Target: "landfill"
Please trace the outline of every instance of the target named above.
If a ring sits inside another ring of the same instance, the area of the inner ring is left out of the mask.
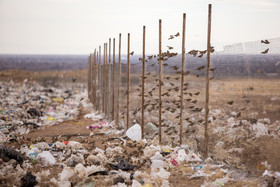
[[[243,156],[250,151],[266,151],[257,149],[256,141],[261,139],[266,142],[267,138],[279,143],[280,131],[280,120],[271,123],[269,119],[257,119],[256,121],[240,120],[232,113],[225,115],[226,111],[218,110],[210,111],[212,141],[210,154],[208,158],[203,157],[203,127],[200,123],[190,127],[186,123],[183,130],[195,129],[195,133],[186,134],[183,145],[175,144],[177,137],[172,139],[168,136],[163,136],[163,144],[159,144],[158,136],[153,133],[159,129],[153,124],[147,121],[148,126],[154,130],[150,134],[145,132],[146,137],[153,137],[141,139],[141,127],[138,123],[130,124],[130,128],[121,130],[117,128],[115,122],[106,120],[102,113],[94,110],[87,97],[86,90],[75,91],[72,86],[51,87],[44,87],[37,83],[29,80],[24,80],[23,83],[5,82],[0,82],[1,87],[0,102],[1,100],[0,117],[0,186],[63,186],[68,187],[75,186],[79,187],[96,186],[130,186],[134,187],[169,186],[212,186],[216,187],[225,186],[280,186],[279,157],[274,163],[268,162],[266,157],[260,157],[262,161],[254,165],[245,165]],[[55,127],[81,129],[81,133],[73,132],[69,134],[52,131],[48,134],[43,133]],[[190,119],[198,117],[190,115]]]

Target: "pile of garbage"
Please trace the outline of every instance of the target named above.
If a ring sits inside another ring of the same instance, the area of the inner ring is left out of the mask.
[[[79,113],[78,107],[81,99],[81,94],[74,93],[71,87],[67,88],[68,87],[59,88],[50,86],[48,87],[44,87],[34,82],[24,80],[22,84],[12,82],[1,82],[0,87],[0,143],[11,141],[17,141],[15,136],[29,133],[33,129],[43,128],[68,120],[74,119]]]
[[[171,144],[169,136],[163,136],[164,144],[159,144],[156,125],[150,123],[146,126],[153,133],[153,138],[141,139],[141,126],[135,122],[128,130],[118,130],[114,122],[105,120],[103,116],[92,109],[85,92],[81,93],[76,93],[64,87],[42,87],[31,82],[25,81],[22,85],[12,83],[1,83],[0,138],[0,185],[29,186],[63,186],[67,187],[76,186],[80,187],[93,186],[129,186],[138,187],[183,185],[187,186],[200,185],[205,187],[212,186],[218,187],[227,185],[244,186],[255,186],[259,185],[280,186],[280,173],[271,169],[271,165],[266,161],[260,163],[261,173],[260,177],[250,175],[245,165],[231,163],[238,163],[238,157],[234,158],[236,152],[242,154],[242,150],[236,143],[236,139],[244,137],[251,141],[258,137],[268,136],[276,139],[279,138],[279,120],[269,125],[270,121],[266,119],[262,119],[252,122],[245,120],[239,120],[233,113],[227,116],[221,111],[216,110],[210,113],[211,131],[216,137],[217,144],[211,147],[210,157],[204,158],[200,143],[203,142],[203,125],[197,123],[191,126],[184,124],[184,130],[188,138],[183,140],[185,144],[179,146],[173,138]],[[74,119],[79,113],[78,107],[82,106],[94,112],[85,115],[84,118],[91,119],[92,123],[85,128],[90,132],[89,136],[82,136],[77,139],[62,140],[58,138],[54,138],[48,142],[35,140],[27,140],[23,138],[25,134],[36,128],[44,128],[68,120]],[[190,115],[190,120],[195,121],[196,116]],[[232,143],[231,150],[224,143]],[[170,136],[176,136],[175,132],[171,132]],[[195,134],[190,128],[196,128]],[[186,131],[192,131],[189,135]]]
[[[242,181],[240,184],[254,185],[259,183],[268,184],[266,183],[279,184],[280,178],[279,172],[265,171],[261,179],[248,179],[244,178],[244,171],[234,168],[223,162],[216,162],[209,158],[204,159],[201,155],[195,153],[191,147],[184,145],[173,147],[166,145],[157,145],[156,139],[152,140],[141,139],[135,140],[142,131],[131,131],[131,129],[136,129],[140,125],[136,124],[129,129],[122,136],[118,136],[113,132],[109,135],[104,149],[97,147],[94,149],[87,149],[83,144],[76,141],[57,141],[53,143],[40,142],[31,145],[27,144],[23,144],[16,150],[3,146],[0,147],[0,156],[2,160],[0,172],[0,181],[4,184],[12,184],[18,186],[22,185],[31,186],[39,185],[60,186],[106,186],[110,185],[121,186],[125,186],[130,185],[134,187],[145,186],[170,186],[170,178],[175,172],[189,180],[201,180],[202,186],[223,186],[227,184],[237,184]],[[266,168],[269,169],[269,164]]]

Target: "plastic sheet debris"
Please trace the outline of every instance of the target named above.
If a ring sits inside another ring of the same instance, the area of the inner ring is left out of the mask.
[[[83,117],[86,119],[87,119],[91,118],[94,122],[95,121],[102,119],[102,115],[98,115],[95,113],[89,113],[91,114],[87,114]]]
[[[64,103],[64,98],[60,97],[58,97],[51,99],[55,102],[62,103]]]
[[[31,117],[40,117],[41,115],[41,114],[36,108],[32,108],[28,110],[27,113],[31,115]]]
[[[120,169],[124,171],[127,171],[134,170],[135,166],[132,165],[127,162],[127,161],[120,157],[117,157],[116,160],[118,163],[119,164],[113,164],[111,163],[109,164],[112,169],[116,170]]]
[[[141,139],[141,126],[139,124],[135,124],[126,131],[126,136],[132,140],[136,141],[140,141]]]
[[[83,148],[82,144],[76,141],[69,141],[67,145],[69,147],[73,149],[79,149]]]
[[[69,142],[70,141],[61,141],[67,146]]]
[[[153,133],[158,131],[158,127],[152,123],[150,122],[148,122],[145,127],[145,129],[148,131],[146,132]]]
[[[37,183],[38,185],[37,179],[36,181],[36,176],[32,175],[32,174],[31,172],[27,172],[26,175],[24,175],[21,179],[22,183],[22,187],[34,187]]]
[[[200,170],[194,174],[190,176],[190,179],[192,179],[204,177],[211,176],[203,172],[200,171]]]
[[[48,145],[46,142],[40,142],[33,145],[33,147],[31,144],[30,148],[32,146],[34,149],[34,147],[39,149],[40,150],[50,149],[49,143]]]
[[[3,161],[7,162],[11,160],[12,159],[16,160],[18,162],[16,163],[22,164],[24,159],[21,154],[17,151],[15,150],[2,145],[0,145],[0,158],[4,160]]]
[[[268,129],[265,125],[261,123],[256,123],[258,124],[254,124],[252,127],[252,130],[256,133],[256,137],[258,137],[268,135]]]
[[[91,125],[87,126],[87,130],[88,128],[89,130],[102,128],[101,126],[95,125]]]
[[[76,187],[94,187],[95,185],[95,181],[91,178],[87,178],[85,179],[78,184],[74,186]]]
[[[211,185],[215,187],[216,185],[217,187],[224,186],[229,182],[229,177],[228,176],[224,176],[226,177],[216,179],[212,184],[214,185]]]
[[[150,158],[152,162],[151,168],[161,168],[165,166],[165,162],[163,161],[164,157],[157,151],[154,156],[153,156]]]
[[[161,168],[165,167],[165,162],[161,160],[152,160],[151,168]]]
[[[43,152],[38,154],[37,159],[38,160],[40,160],[43,164],[45,166],[49,165],[53,165],[57,162],[56,161],[52,154],[48,151],[43,151]]]
[[[178,166],[179,165],[177,161],[175,159],[171,159],[170,162],[173,164],[171,165]]]
[[[114,178],[113,183],[114,185],[120,183],[124,183],[125,182],[124,178],[120,177],[116,177],[118,178]]]
[[[61,182],[62,181],[66,181],[76,173],[69,167],[64,167],[63,171],[59,174]]]
[[[154,160],[162,160],[165,158],[160,154],[161,153],[157,151],[154,156],[153,156],[149,159]]]
[[[80,164],[85,164],[85,161],[83,155],[79,154],[75,155],[76,154],[72,154],[65,162],[68,166],[75,166],[77,164],[82,163]]]
[[[87,176],[86,169],[81,163],[80,163],[76,165],[74,169],[74,171],[78,176],[80,178],[85,178]]]
[[[93,173],[88,175],[88,177],[92,176],[103,175],[116,174],[118,174],[116,172],[108,171],[97,171]]]
[[[56,121],[56,119],[54,117],[50,116],[48,116],[47,119],[49,121]]]
[[[271,171],[265,170],[263,174],[262,175],[261,180],[261,184],[264,186],[269,186],[276,187],[280,186],[280,172],[278,171]]]
[[[119,146],[112,148],[108,147],[106,150],[106,155],[110,157],[115,155],[119,155],[119,154],[123,153],[123,149],[120,147]]]
[[[195,166],[197,167],[192,167],[192,168],[194,171],[195,172],[201,169],[203,167],[201,166]]]

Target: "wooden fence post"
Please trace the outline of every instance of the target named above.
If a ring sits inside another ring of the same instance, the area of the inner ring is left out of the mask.
[[[144,107],[145,99],[144,95],[145,91],[145,33],[146,29],[144,25],[143,28],[143,48],[142,65],[142,116],[141,133],[141,138],[144,139],[144,124],[145,120],[144,115]]]
[[[182,144],[182,140],[183,124],[183,117],[184,101],[183,87],[184,81],[184,72],[185,56],[185,35],[186,15],[184,12],[183,17],[183,21],[182,38],[182,56],[181,73],[181,98],[180,115],[180,144]]]
[[[159,144],[161,144],[161,138],[162,140],[161,133],[161,124],[162,120],[161,116],[162,112],[162,108],[161,93],[162,76],[162,21],[160,18],[159,23]]]
[[[98,96],[97,94],[98,100],[98,111],[100,114],[100,109],[101,107],[100,108],[101,103],[100,105],[101,101],[100,103],[101,97],[100,99],[101,85],[101,46],[99,46],[99,50],[98,65]]]
[[[102,70],[103,74],[102,83],[103,84],[102,87],[102,112],[105,113],[105,88],[104,90],[105,86],[105,47],[106,47],[104,42],[104,47],[103,52],[104,50],[103,55],[103,63]]]
[[[119,46],[118,61],[118,75],[117,90],[118,88],[117,93],[117,122],[118,128],[120,127],[119,124],[119,106],[120,102],[119,104],[120,98],[120,87],[121,71],[121,32],[119,35]]]
[[[206,77],[206,83],[205,106],[205,158],[209,157],[208,156],[208,147],[209,149],[208,141],[209,137],[208,136],[208,124],[209,106],[209,76],[210,62],[211,44],[211,20],[212,6],[210,3],[208,6],[208,25],[207,42],[207,60]]]
[[[112,81],[112,121],[114,121],[115,117],[115,110],[114,112],[115,108],[115,38],[113,38],[113,72],[112,76],[113,74]]]
[[[110,88],[111,84],[111,38],[109,38],[109,56],[108,71],[108,93],[107,97],[108,101],[108,120],[112,119],[111,118],[111,88],[110,90],[111,86]]]
[[[130,86],[129,88],[130,84],[130,33],[128,33],[128,42],[127,57],[127,130],[129,127],[129,106],[130,102],[129,104]]]

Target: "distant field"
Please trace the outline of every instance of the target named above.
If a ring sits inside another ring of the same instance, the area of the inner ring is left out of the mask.
[[[9,70],[11,69],[16,70],[37,71],[45,71],[66,70],[76,70],[83,69],[87,68],[88,62],[88,56],[86,55],[0,55],[0,70]]]

